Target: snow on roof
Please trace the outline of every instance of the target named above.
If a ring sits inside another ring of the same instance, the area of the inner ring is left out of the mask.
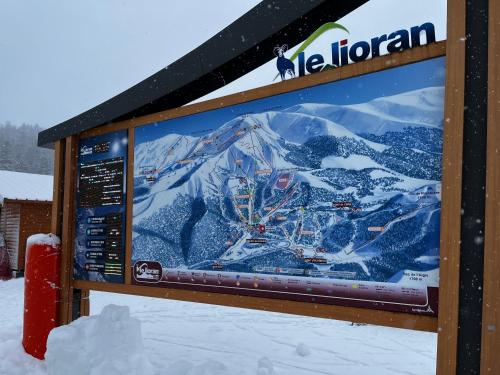
[[[0,204],[5,199],[31,200],[46,201],[52,201],[53,176],[47,175],[43,175],[0,170]]]

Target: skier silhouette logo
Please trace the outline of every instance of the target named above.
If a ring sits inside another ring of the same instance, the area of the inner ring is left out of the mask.
[[[277,68],[282,80],[286,80],[286,75],[289,74],[291,79],[295,77],[295,64],[289,59],[285,57],[284,53],[288,50],[288,47],[285,43],[284,45],[275,47],[273,52],[277,57]]]

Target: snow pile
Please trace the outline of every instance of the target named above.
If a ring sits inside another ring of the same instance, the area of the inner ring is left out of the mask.
[[[145,351],[156,371],[153,375],[311,375],[315,374],[384,375],[435,375],[437,335],[433,333],[355,324],[332,320],[200,304],[145,297],[91,291],[91,318],[82,318],[69,326],[56,329],[53,335],[62,330],[65,337],[56,337],[57,347],[49,342],[49,355],[57,355],[71,369],[61,368],[58,374],[54,368],[54,360],[40,361],[25,353],[21,344],[24,288],[24,279],[15,279],[8,281],[0,281],[0,375],[32,375],[83,374],[76,371],[84,366],[85,374],[102,374],[103,370],[97,368],[98,361],[111,357],[129,367],[123,374],[134,373],[129,359],[131,351],[137,351],[143,359]],[[97,324],[103,316],[94,316],[108,309],[111,303],[130,306],[131,316],[141,321],[140,330],[145,343],[143,350],[139,333],[134,334],[128,319],[119,322],[107,320]],[[120,331],[119,341],[111,326]],[[137,349],[130,349],[130,344],[138,342]],[[144,374],[152,374],[146,367]],[[118,373],[110,370],[109,375]],[[130,339],[138,336],[138,340]]]
[[[53,189],[53,176],[0,170],[0,204],[5,199],[33,200],[44,201],[52,201]]]
[[[274,370],[274,366],[272,362],[269,358],[265,357],[262,357],[258,362],[258,366],[257,375],[273,375],[275,374]]]
[[[309,347],[305,344],[303,343],[299,343],[296,348],[296,352],[299,356],[304,357],[311,355],[311,351]]]
[[[222,362],[217,361],[213,360],[208,360],[201,363],[197,365],[190,361],[181,360],[174,363],[169,367],[165,374],[172,375],[233,375]]]
[[[59,246],[61,242],[59,238],[55,235],[51,233],[47,234],[35,234],[28,237],[27,241],[27,245],[28,247],[33,244],[42,245],[48,245],[54,247]]]
[[[107,305],[99,315],[81,318],[66,326],[59,327],[51,331],[48,339],[46,357],[47,371],[49,375],[118,375],[122,374],[139,375],[148,375],[153,374],[153,367],[145,355],[141,330],[140,320],[130,317],[129,307],[125,306]]]
[[[0,325],[0,375],[46,375],[43,361],[38,360],[31,356],[25,353],[21,343],[21,338],[22,334],[21,327],[17,326],[11,326],[9,327]],[[7,282],[0,281],[0,286],[7,284]]]

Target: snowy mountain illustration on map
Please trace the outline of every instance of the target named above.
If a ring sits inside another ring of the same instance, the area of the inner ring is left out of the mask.
[[[427,285],[437,285],[437,272],[439,265],[439,230],[441,199],[441,177],[444,87],[428,87],[352,105],[336,105],[321,103],[303,103],[283,108],[237,116],[203,135],[171,134],[135,145],[133,228],[133,260],[146,259],[160,262],[164,268],[192,270],[222,270],[230,272],[273,273],[276,269],[303,276],[386,282],[411,282],[405,270],[418,271],[427,278]]]

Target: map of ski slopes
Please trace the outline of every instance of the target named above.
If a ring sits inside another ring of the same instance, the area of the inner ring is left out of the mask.
[[[369,306],[382,303],[384,308],[419,313],[434,313],[438,285],[444,80],[444,59],[440,58],[382,72],[313,87],[290,93],[137,128],[135,138],[133,233],[133,273],[136,282],[154,282],[172,286],[187,285],[197,289],[221,288],[228,292],[263,295],[290,294],[289,298],[357,306]]]

